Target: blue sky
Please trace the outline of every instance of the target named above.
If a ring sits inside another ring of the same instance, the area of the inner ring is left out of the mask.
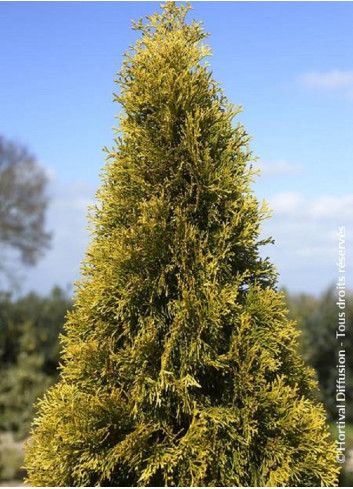
[[[264,234],[272,234],[277,243],[266,251],[280,271],[280,283],[293,291],[320,292],[336,280],[337,225],[347,225],[348,247],[353,243],[353,136],[353,66],[351,50],[353,43],[353,4],[349,2],[204,2],[195,2],[190,16],[203,21],[206,29],[211,35],[208,41],[214,52],[210,61],[215,77],[222,85],[232,103],[243,105],[244,111],[239,117],[253,137],[252,149],[259,157],[263,175],[255,185],[257,194],[268,201],[274,210],[273,218],[264,224]],[[137,19],[158,9],[160,2],[0,2],[0,61],[0,131],[4,136],[27,144],[50,175],[51,204],[48,215],[49,226],[54,234],[52,249],[35,268],[23,270],[22,292],[33,289],[46,293],[53,284],[67,285],[79,276],[79,265],[89,238],[86,229],[86,206],[92,202],[104,161],[102,146],[112,144],[112,129],[119,106],[112,102],[113,80],[121,64],[123,53],[139,34],[130,29],[130,19]],[[348,284],[352,285],[352,268],[348,257]]]

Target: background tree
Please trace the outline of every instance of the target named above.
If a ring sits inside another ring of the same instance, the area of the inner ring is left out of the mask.
[[[14,485],[14,479],[21,479],[25,474],[23,470],[23,440],[28,437],[30,424],[34,414],[34,403],[58,377],[58,336],[61,332],[67,310],[71,308],[71,302],[65,291],[57,287],[45,298],[34,293],[30,293],[20,298],[15,298],[8,294],[1,294],[0,299],[0,369],[1,373],[0,382],[0,481],[10,481]]]
[[[303,333],[302,338],[303,352],[308,362],[316,370],[320,388],[321,396],[331,420],[337,419],[336,394],[337,365],[338,361],[337,354],[339,343],[336,338],[336,332],[338,325],[337,290],[332,286],[319,297],[314,297],[306,294],[292,295],[288,296],[288,303],[291,317],[297,320],[299,327]],[[346,299],[346,335],[344,343],[347,352],[346,365],[346,391],[347,421],[353,422],[353,358],[350,353],[353,342],[353,298],[352,293],[348,291]]]
[[[0,365],[1,369],[0,390],[0,431],[11,431],[16,439],[22,440],[28,436],[29,426],[34,414],[33,404],[58,377],[58,337],[62,332],[65,315],[71,306],[71,302],[67,296],[66,292],[56,286],[48,297],[42,297],[34,292],[16,300],[12,300],[7,296],[3,296],[0,301]]]
[[[15,251],[23,263],[34,265],[50,243],[50,235],[45,228],[45,214],[48,202],[48,197],[46,192],[47,184],[47,177],[44,170],[36,163],[34,158],[25,147],[6,140],[4,137],[0,137],[0,228],[1,270],[9,274],[12,270],[5,264],[9,262],[6,253],[10,251],[12,258]]]
[[[117,98],[124,110],[115,149],[111,150],[93,219],[95,235],[87,253],[73,311],[69,316],[63,341],[63,365],[61,378],[40,403],[25,461],[31,486],[330,486],[336,484],[335,444],[330,441],[323,408],[316,398],[314,376],[298,353],[297,330],[288,318],[282,294],[277,293],[275,268],[259,254],[259,248],[270,240],[259,240],[261,220],[267,216],[266,207],[259,204],[250,187],[253,176],[247,133],[241,125],[233,127],[232,120],[240,110],[230,106],[204,61],[209,53],[201,23],[184,21],[188,8],[168,1],[161,11],[134,25],[143,35],[127,54],[118,81],[122,92]]]

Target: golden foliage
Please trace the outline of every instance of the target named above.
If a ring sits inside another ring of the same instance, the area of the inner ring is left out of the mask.
[[[241,125],[231,125],[239,110],[228,103],[204,59],[211,52],[203,42],[206,35],[200,23],[184,21],[189,7],[166,2],[163,11],[133,25],[143,34],[127,54],[117,81],[121,90],[116,99],[123,107],[115,147],[110,152],[98,196],[100,204],[92,211],[93,238],[84,262],[73,311],[69,316],[63,341],[63,362],[61,379],[40,403],[25,461],[31,486],[328,486],[336,484],[337,472],[333,442],[329,441],[324,410],[315,397],[316,381],[298,354],[295,325],[287,319],[283,298],[275,289],[276,273],[270,262],[259,255],[259,247],[272,240],[259,240],[260,223],[268,214],[267,206],[259,204],[250,187],[253,176],[247,133]]]

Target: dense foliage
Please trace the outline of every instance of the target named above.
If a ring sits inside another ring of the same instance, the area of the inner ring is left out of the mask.
[[[45,380],[43,384],[43,363],[34,361],[28,362],[26,352],[30,343],[34,354],[47,351],[56,352],[51,361],[57,362],[58,334],[61,330],[65,315],[71,304],[64,292],[57,288],[47,297],[40,297],[32,293],[21,299],[12,299],[4,295],[0,301],[1,325],[0,332],[1,344],[0,367],[2,374],[0,381],[0,429],[3,433],[0,445],[0,480],[9,480],[22,475],[23,462],[20,444],[14,445],[11,441],[11,430],[16,440],[28,437],[28,426],[33,414],[33,401],[44,393],[49,382],[52,384],[57,378],[56,368],[46,369]],[[335,379],[337,346],[336,341],[331,341],[335,338],[336,316],[336,291],[333,287],[319,297],[303,294],[295,295],[286,293],[290,316],[297,321],[301,331],[301,350],[310,365],[315,366],[319,382],[322,399],[330,415],[331,425],[335,426],[336,411],[332,405],[332,389],[326,389],[326,378]],[[348,332],[347,345],[348,352],[352,347],[352,339],[350,333],[353,327],[353,309],[348,306],[353,303],[353,297],[349,294],[347,298],[347,328]],[[348,362],[347,380],[348,420],[352,422],[351,410],[352,406],[353,387],[350,382],[352,378],[352,365]],[[31,324],[30,335],[25,342],[21,340],[22,324]],[[352,484],[347,481],[347,474],[342,473],[343,480],[339,484],[347,487]],[[48,344],[38,343],[37,336],[48,337]],[[24,388],[23,381],[26,377],[32,379],[31,383]],[[352,439],[348,439],[346,446],[353,450]],[[320,362],[323,347],[325,352],[325,362]],[[326,342],[316,341],[317,336],[326,338]],[[4,355],[4,344],[7,344],[7,355]],[[20,379],[16,373],[24,372]],[[24,351],[20,350],[20,345],[24,346]]]
[[[231,125],[239,110],[230,106],[204,61],[210,50],[203,43],[205,34],[199,23],[184,21],[188,8],[168,1],[162,12],[134,25],[143,35],[127,54],[117,82],[122,92],[116,97],[124,109],[115,148],[110,151],[97,207],[92,216],[94,231],[63,342],[63,363],[61,379],[42,399],[26,455],[29,483],[34,486],[317,486],[334,486],[337,476],[334,445],[330,440],[323,407],[316,399],[314,375],[299,356],[295,324],[288,319],[282,294],[276,291],[276,273],[268,260],[260,257],[259,248],[270,240],[259,240],[260,222],[267,214],[266,207],[260,205],[250,187],[252,177],[248,137],[242,125]]]
[[[18,300],[12,300],[6,295],[0,298],[0,364],[1,368],[0,391],[0,431],[12,431],[17,439],[22,439],[28,435],[30,424],[34,414],[33,405],[39,396],[42,396],[46,388],[54,382],[57,377],[58,354],[59,350],[58,337],[62,330],[65,314],[72,304],[65,292],[55,287],[49,297],[42,297],[36,294],[32,293]]]

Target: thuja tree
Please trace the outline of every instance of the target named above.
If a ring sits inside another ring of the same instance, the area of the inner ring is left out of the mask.
[[[99,205],[92,212],[94,230],[76,293],[74,310],[68,317],[63,345],[62,377],[39,404],[26,459],[29,483],[35,486],[334,486],[337,474],[334,445],[329,439],[324,410],[315,398],[316,380],[297,352],[297,332],[294,324],[287,319],[283,296],[276,291],[276,273],[270,262],[259,255],[259,247],[269,241],[259,239],[260,225],[268,209],[259,204],[250,187],[252,178],[248,136],[242,126],[231,123],[239,110],[229,104],[204,60],[209,53],[201,24],[184,20],[189,7],[166,3],[161,12],[133,25],[143,34],[126,56],[117,81],[121,89],[116,98],[123,108],[115,146],[109,153],[101,188],[98,192]]]

